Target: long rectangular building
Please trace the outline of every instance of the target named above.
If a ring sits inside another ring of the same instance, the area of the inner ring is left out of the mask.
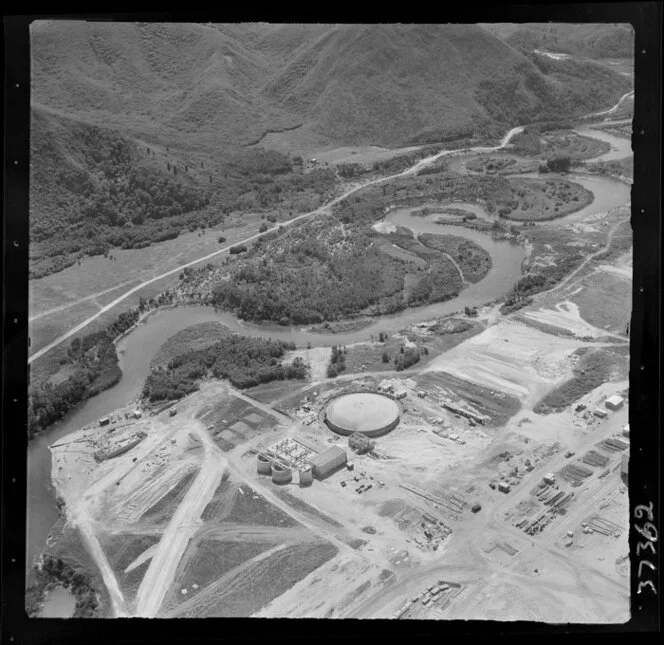
[[[346,464],[347,460],[346,452],[338,446],[332,446],[312,459],[310,463],[312,468],[313,476],[317,479],[322,480]]]

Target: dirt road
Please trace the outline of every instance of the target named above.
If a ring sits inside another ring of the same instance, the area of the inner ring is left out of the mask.
[[[615,223],[608,232],[607,239],[605,246],[587,257],[578,267],[550,289],[539,294],[536,295],[540,296],[546,294],[550,294],[555,291],[560,289],[568,284],[580,271],[598,256],[610,249],[613,236],[620,225],[629,221],[629,218],[624,218]]]
[[[128,617],[124,597],[119,587],[118,582],[94,531],[85,518],[81,518],[75,521],[87,549],[100,571],[106,587],[109,593],[114,617]]]
[[[136,598],[136,610],[135,615],[145,617],[156,617],[165,596],[172,584],[180,560],[190,540],[198,529],[197,523],[219,484],[227,463],[225,457],[210,441],[206,432],[198,428],[192,431],[201,439],[204,450],[203,462],[196,478],[192,483],[184,498],[177,508],[162,537],[153,556],[149,567],[141,583]]]

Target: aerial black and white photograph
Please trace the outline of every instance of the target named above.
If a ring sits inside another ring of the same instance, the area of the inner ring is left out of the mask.
[[[39,19],[30,24],[30,87],[27,527],[25,612],[32,618],[300,618],[620,624],[630,621],[630,325],[632,313],[633,232],[632,213],[635,30],[628,23],[334,24],[250,22],[136,22],[90,19]]]

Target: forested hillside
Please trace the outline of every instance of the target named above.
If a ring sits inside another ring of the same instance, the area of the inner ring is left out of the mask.
[[[303,174],[299,154],[307,156],[312,146],[425,144],[471,137],[498,137],[509,127],[541,118],[559,118],[609,107],[630,88],[629,79],[592,62],[560,61],[519,51],[476,25],[292,25],[246,24],[224,25],[39,21],[32,25],[31,240],[31,275],[36,278],[61,269],[86,254],[105,253],[112,247],[137,248],[176,236],[183,230],[219,224],[229,212],[280,211],[288,215],[313,209],[327,198],[337,179],[328,168]],[[293,157],[259,147],[266,133],[296,131],[301,149]]]
[[[493,24],[483,25],[488,31],[503,39],[512,46],[522,50],[530,51],[539,49],[592,58],[628,58],[634,56],[634,30],[630,24],[573,24],[551,23],[542,24],[526,23],[520,25],[514,24]]]

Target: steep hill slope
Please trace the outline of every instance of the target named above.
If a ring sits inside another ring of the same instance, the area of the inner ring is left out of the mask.
[[[592,58],[615,58],[632,57],[634,53],[634,31],[630,24],[569,24],[553,23],[545,24],[525,23],[523,24],[493,24],[481,25],[491,33],[503,39],[513,47],[524,50],[542,49]]]
[[[33,101],[87,120],[128,129],[154,137],[173,132],[184,141],[211,140],[225,146],[241,145],[257,141],[264,132],[306,125],[337,143],[392,145],[451,137],[482,130],[504,120],[496,118],[495,93],[488,96],[483,86],[499,78],[516,93],[508,108],[518,107],[510,122],[538,117],[548,108],[578,112],[603,108],[627,90],[625,78],[603,75],[584,64],[572,73],[557,75],[557,69],[543,70],[521,53],[476,25],[228,25],[52,22],[36,24],[33,30]],[[560,98],[580,84],[593,85],[594,91],[571,105]]]
[[[303,212],[315,208],[335,184],[331,169],[304,174],[289,156],[260,148],[265,133],[298,130],[299,152],[306,154],[310,145],[378,145],[390,147],[472,137],[496,137],[509,127],[539,119],[555,119],[607,108],[632,87],[628,79],[591,62],[552,59],[521,52],[476,25],[308,25],[235,24],[227,25],[42,21],[32,25],[31,256],[33,278],[74,263],[76,254],[102,253],[114,246],[134,248],[177,235],[181,230],[221,222],[225,213],[263,210]]]

